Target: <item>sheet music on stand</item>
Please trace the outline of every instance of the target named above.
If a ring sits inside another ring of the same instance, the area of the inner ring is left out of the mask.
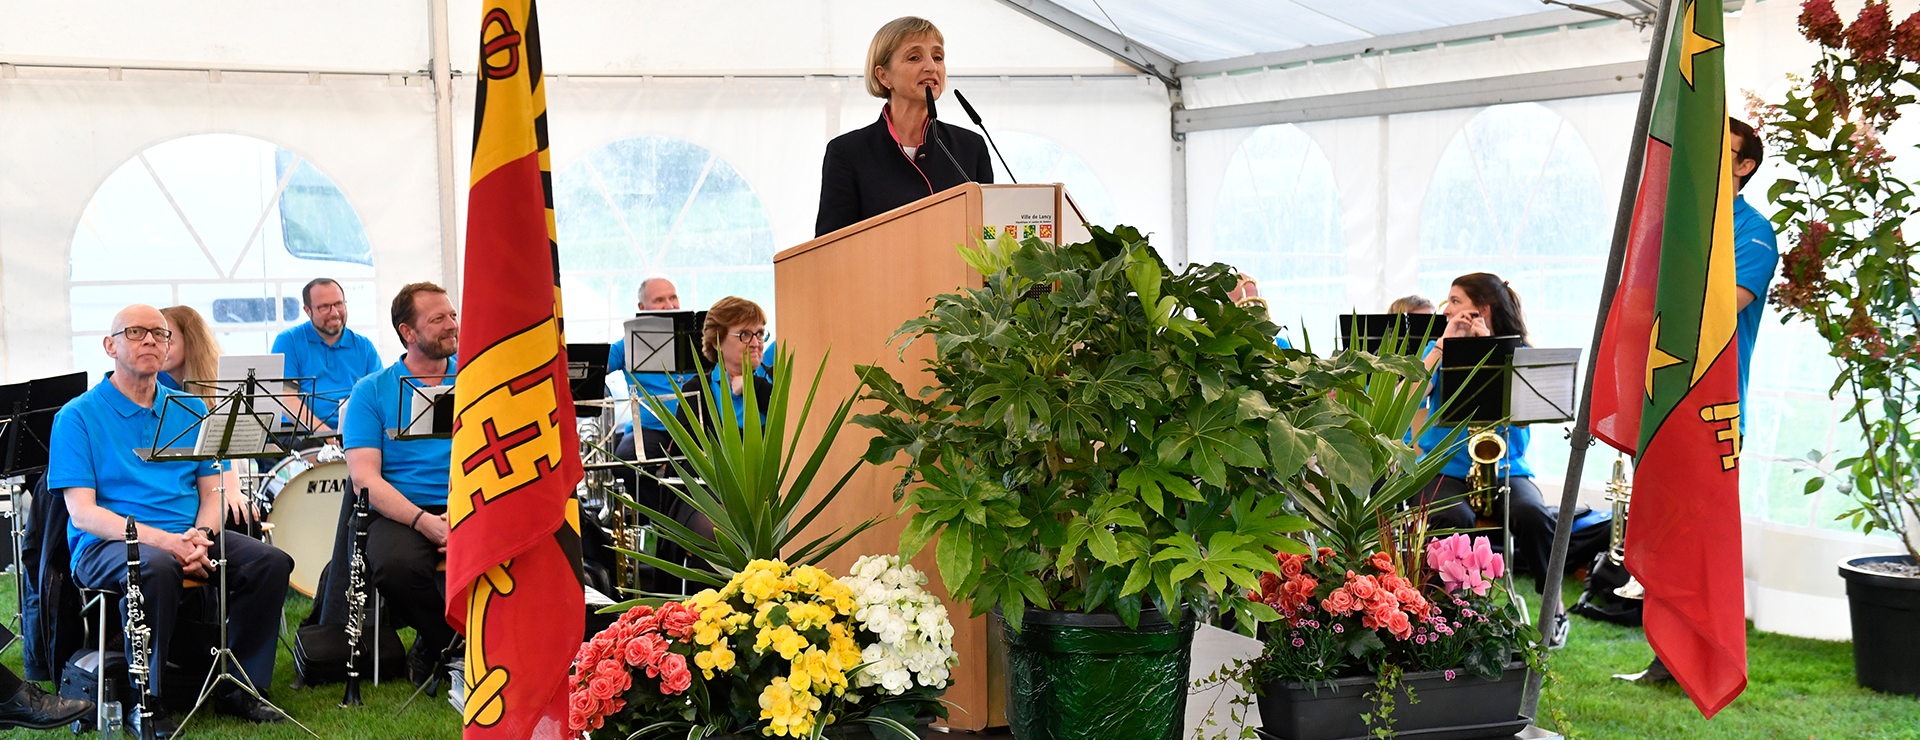
[[[697,354],[706,312],[674,310],[670,311],[644,311],[623,323],[626,353],[624,370],[629,373],[689,373],[698,371]]]
[[[1582,352],[1581,348],[1543,348],[1521,347],[1514,351],[1512,359],[1513,370],[1509,398],[1509,411],[1515,423],[1556,423],[1574,420],[1576,411],[1575,400],[1578,378],[1578,365]]]
[[[396,440],[436,439],[451,438],[455,409],[452,383],[444,383],[452,376],[402,376],[402,392],[397,400],[398,405],[395,418],[404,420],[400,428],[388,430],[389,436]],[[434,380],[436,384],[428,384],[428,379]]]
[[[275,412],[251,411],[258,396],[236,393],[216,400],[214,406],[205,413],[194,410],[186,401],[198,397],[185,394],[170,394],[162,401],[151,447],[133,450],[137,455],[151,462],[194,461],[281,457],[287,451],[271,441]],[[182,445],[190,434],[193,438],[190,445]],[[192,421],[179,422],[183,416]]]
[[[1508,424],[1557,423],[1574,420],[1578,361],[1582,350],[1575,348],[1537,348],[1522,346],[1520,336],[1495,337],[1457,337],[1448,339],[1442,354],[1437,392],[1446,405],[1438,419],[1443,424],[1504,422]]]

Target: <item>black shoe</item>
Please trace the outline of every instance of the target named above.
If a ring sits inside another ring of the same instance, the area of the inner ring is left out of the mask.
[[[1645,685],[1660,685],[1674,682],[1675,680],[1670,672],[1662,663],[1659,658],[1655,657],[1644,671],[1634,674],[1615,674],[1613,678]]]
[[[151,712],[150,723],[153,729],[151,736],[159,740],[164,740],[175,737],[177,732],[180,739],[186,737],[185,733],[181,732],[178,722],[168,713],[158,698],[149,697],[147,705]],[[126,714],[125,730],[130,737],[141,738],[139,708],[138,703],[130,703],[123,706]]]
[[[263,700],[243,690],[233,689],[215,698],[214,707],[217,713],[258,724],[281,723],[289,720],[284,714],[269,705]]]
[[[50,694],[33,683],[27,682],[22,684],[14,696],[0,705],[0,728],[51,729],[89,717],[93,711],[93,703],[82,699],[73,699]]]

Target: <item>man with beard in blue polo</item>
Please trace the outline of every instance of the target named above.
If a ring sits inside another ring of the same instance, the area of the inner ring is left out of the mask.
[[[424,683],[439,667],[456,634],[444,617],[446,587],[443,567],[449,527],[446,512],[451,454],[450,438],[396,439],[392,433],[409,426],[407,422],[426,410],[413,408],[417,395],[407,381],[423,386],[454,385],[459,331],[458,314],[445,290],[430,281],[404,285],[391,304],[391,321],[407,352],[398,361],[356,383],[348,403],[342,431],[349,472],[356,488],[367,490],[377,517],[368,525],[367,552],[369,580],[407,625],[416,629],[416,639],[408,656],[409,673],[414,683]]]
[[[302,290],[303,311],[310,320],[285,330],[272,343],[272,352],[284,355],[284,376],[288,378],[311,378],[311,381],[291,382],[292,387],[312,393],[312,404],[308,406],[298,399],[287,399],[288,410],[299,416],[302,424],[320,434],[330,434],[339,429],[338,408],[361,378],[379,371],[383,365],[372,340],[346,327],[348,312],[343,289],[335,280],[322,277],[308,282]]]
[[[153,726],[162,737],[178,729],[157,700],[186,580],[211,580],[221,552],[215,538],[224,536],[230,643],[249,681],[264,692],[273,678],[276,642],[293,559],[283,551],[235,532],[218,532],[223,506],[217,486],[220,469],[210,461],[152,462],[134,452],[139,448],[193,446],[205,406],[197,397],[160,386],[156,381],[173,336],[163,315],[153,307],[135,304],[117,313],[102,346],[116,368],[100,383],[64,407],[55,417],[47,477],[49,489],[61,491],[71,515],[67,530],[73,578],[80,586],[124,591],[128,569],[124,544],[128,516],[137,520],[146,618],[153,636],[148,706],[155,710]],[[215,711],[255,722],[283,722],[285,716],[248,693],[229,686],[216,696]]]

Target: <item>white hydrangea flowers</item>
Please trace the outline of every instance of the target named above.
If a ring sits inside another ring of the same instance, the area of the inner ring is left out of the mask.
[[[931,688],[944,688],[950,680],[950,668],[958,658],[951,645],[954,632],[946,607],[923,588],[928,576],[893,555],[860,557],[842,583],[854,592],[856,603],[855,623],[880,639],[863,650],[863,661],[869,664],[852,677],[855,689],[878,685],[888,695],[899,695],[918,685]]]

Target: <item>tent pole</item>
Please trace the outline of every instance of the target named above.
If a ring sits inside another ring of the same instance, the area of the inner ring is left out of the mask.
[[[443,275],[443,283],[457,306],[461,295],[460,258],[456,204],[456,155],[453,136],[453,107],[450,64],[449,13],[447,0],[430,0],[432,52],[431,71],[435,94],[436,138]]]
[[[1564,571],[1587,450],[1594,442],[1591,432],[1591,401],[1596,371],[1594,353],[1603,339],[1608,311],[1612,304],[1621,274],[1641,179],[1652,111],[1658,95],[1658,84],[1663,65],[1668,23],[1673,0],[1661,0],[1654,22],[1653,41],[1648,55],[1627,165],[1621,191],[1608,261],[1595,321],[1575,424],[1571,430],[1569,459],[1547,572],[1538,576],[1544,580],[1539,620],[1542,647],[1550,645],[1562,597],[1562,578],[1557,575]],[[1530,674],[1523,701],[1523,715],[1537,717],[1542,676]]]

